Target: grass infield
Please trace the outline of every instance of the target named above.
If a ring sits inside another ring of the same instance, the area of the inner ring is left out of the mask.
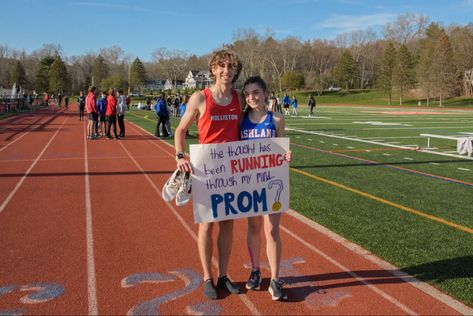
[[[299,106],[299,117],[286,117],[286,133],[290,140],[294,158],[290,168],[291,208],[363,247],[421,280],[427,282],[468,305],[473,307],[473,161],[456,155],[456,140],[432,139],[432,144],[435,148],[425,149],[428,140],[421,133],[462,136],[473,136],[473,110],[468,110],[410,107],[336,106],[324,105],[316,107],[316,117],[309,117],[306,106]],[[126,117],[154,134],[156,123],[154,111],[139,111],[131,110]],[[187,144],[197,143],[197,130],[194,123]],[[177,126],[179,118],[172,118],[172,127]]]

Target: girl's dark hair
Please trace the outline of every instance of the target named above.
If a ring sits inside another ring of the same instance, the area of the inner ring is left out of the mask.
[[[255,84],[259,86],[263,91],[265,94],[267,91],[267,86],[264,80],[258,75],[254,76],[252,76],[246,79],[246,80],[243,85],[245,87],[250,84]]]

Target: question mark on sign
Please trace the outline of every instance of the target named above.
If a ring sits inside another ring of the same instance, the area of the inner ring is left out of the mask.
[[[268,187],[270,189],[272,189],[273,186],[278,186],[277,190],[276,191],[275,201],[272,206],[272,211],[278,211],[281,209],[280,196],[283,189],[284,188],[283,183],[281,179],[277,179],[269,182]]]

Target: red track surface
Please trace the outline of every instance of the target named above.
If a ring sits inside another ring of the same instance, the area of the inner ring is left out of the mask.
[[[117,141],[101,139],[93,141],[85,141],[85,121],[80,121],[72,108],[66,111],[43,112],[0,120],[0,204],[0,314],[298,314],[421,314],[436,315],[473,313],[471,309],[425,284],[411,278],[371,254],[291,211],[284,215],[282,221],[283,256],[282,277],[287,283],[289,302],[272,302],[267,291],[269,271],[264,269],[262,291],[227,296],[215,301],[206,300],[202,294],[201,268],[196,245],[197,226],[193,222],[191,205],[179,208],[162,200],[160,193],[162,186],[175,167],[174,149],[137,127],[127,122],[127,138]],[[246,245],[246,220],[235,222],[234,242],[228,274],[243,288],[249,273]]]

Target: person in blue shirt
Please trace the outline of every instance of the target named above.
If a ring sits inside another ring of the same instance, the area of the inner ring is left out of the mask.
[[[288,95],[286,93],[283,99],[283,107],[285,112],[284,114],[286,115],[290,115],[289,106],[290,108],[291,101]]]
[[[155,136],[160,137],[169,137],[170,135],[166,126],[166,125],[169,120],[169,111],[167,105],[164,92],[163,94],[162,92],[159,98],[158,97],[157,103],[155,107],[156,113],[158,117],[158,120],[155,133]],[[161,132],[160,129],[160,125],[161,127]]]
[[[187,102],[188,104],[189,97],[188,95],[184,95],[182,99],[181,104],[179,106],[179,115],[181,118],[183,117],[187,107]],[[186,130],[186,136],[189,136],[189,132],[190,131]]]
[[[107,92],[103,91],[101,94],[101,96],[97,101],[98,115],[99,113],[97,129],[96,133],[101,136],[105,136],[106,126],[106,118],[105,114],[107,106]],[[99,133],[98,129],[100,129],[100,134]]]
[[[266,239],[266,250],[271,271],[271,278],[270,285],[268,289],[271,295],[273,300],[286,300],[287,296],[284,291],[283,286],[283,281],[279,279],[280,265],[282,254],[282,245],[279,228],[281,213],[274,213],[272,214],[252,217],[248,218],[247,244],[250,254],[250,258],[252,266],[252,271],[245,287],[250,290],[259,290],[261,282],[260,261],[259,257],[261,245],[261,239],[260,237],[263,225]],[[258,76],[254,76],[247,79],[244,84],[244,94],[247,106],[242,121],[240,131],[241,140],[261,138],[280,137],[285,137],[284,117],[280,113],[267,110],[266,102],[268,95],[266,84],[262,78]],[[292,152],[287,151],[285,158],[288,163],[292,160]]]

